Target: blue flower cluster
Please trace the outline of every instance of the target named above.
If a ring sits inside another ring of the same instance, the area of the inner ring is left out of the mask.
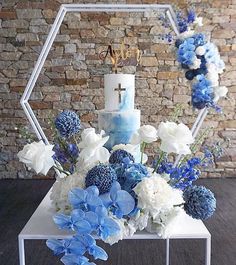
[[[223,155],[224,151],[224,149],[222,147],[220,142],[217,142],[210,146],[204,146],[203,150],[204,154],[204,156],[202,160],[202,166],[204,166],[205,167],[214,163],[215,159],[219,158]]]
[[[177,40],[175,45],[178,49],[177,53],[178,61],[180,62],[183,69],[187,69],[185,76],[188,80],[193,80],[196,76],[196,82],[192,86],[192,104],[194,108],[201,109],[207,107],[216,107],[214,101],[213,84],[206,76],[208,73],[208,69],[206,65],[213,64],[220,69],[224,67],[224,63],[221,59],[218,51],[214,44],[208,43],[204,34],[199,33],[183,40]],[[204,55],[198,55],[195,50],[200,46],[205,50]],[[198,59],[199,63],[196,65],[194,65]]]
[[[183,194],[184,201],[185,201],[184,205],[184,209],[188,215],[192,216],[193,218],[198,219],[204,220],[212,216],[215,211],[216,207],[216,200],[213,193],[208,189],[202,186],[191,186],[186,189]]]
[[[104,240],[111,236],[112,236],[119,232],[120,228],[117,222],[108,215],[109,211],[113,212],[118,218],[122,218],[123,216],[128,214],[134,209],[135,203],[133,198],[130,194],[123,190],[121,190],[119,183],[115,182],[111,188],[109,193],[99,196],[99,189],[95,186],[91,186],[84,190],[85,189],[76,188],[70,191],[68,196],[70,204],[72,205],[73,209],[70,215],[58,214],[54,216],[54,221],[60,229],[70,230],[75,232],[75,234],[72,238],[65,240],[47,240],[47,246],[53,251],[55,255],[65,254],[61,259],[62,263],[68,265],[86,265],[95,264],[89,262],[88,258],[84,256],[87,253],[96,259],[107,260],[108,256],[106,252],[101,248],[97,246],[94,236],[97,236]]]
[[[111,154],[109,159],[109,163],[114,164],[119,164],[123,162],[124,158],[129,158],[130,161],[134,162],[134,158],[133,155],[126,151],[121,149],[117,149],[119,150],[116,150]]]
[[[75,112],[69,110],[65,110],[58,115],[55,120],[55,126],[59,133],[61,137],[65,138],[69,138],[79,132],[81,128],[81,125],[80,120],[78,116]]]
[[[197,82],[194,83],[192,87],[192,105],[197,108],[200,109],[204,108],[206,106],[213,106],[214,102],[213,103],[214,96],[213,89],[210,81],[202,74],[197,76]]]
[[[59,162],[65,170],[68,170],[71,174],[74,173],[77,160],[77,159],[79,155],[79,150],[76,144],[70,143],[57,144],[59,143],[55,144],[53,150],[55,153],[53,157],[54,159],[55,160]]]
[[[108,192],[109,192],[113,183],[117,178],[116,172],[115,171],[110,165],[100,164],[98,165],[97,165],[90,170],[88,172],[85,179],[85,183],[86,187],[93,186],[93,185],[97,187],[101,195],[102,194]]]
[[[113,165],[113,167],[115,170],[117,175],[117,179],[120,184],[122,188],[132,195],[135,199],[135,194],[133,190],[133,189],[143,178],[148,177],[148,173],[147,169],[143,164],[139,163],[133,163],[129,160],[127,160],[122,163]]]
[[[180,33],[182,33],[188,30],[188,26],[194,22],[196,18],[196,15],[194,10],[193,9],[189,9],[187,13],[187,17],[185,17],[181,11],[177,12],[177,22]]]
[[[189,159],[185,164],[181,165],[178,167],[174,167],[172,163],[164,161],[161,164],[157,170],[157,173],[162,174],[164,173],[169,174],[170,180],[170,185],[176,188],[183,190],[192,185],[193,181],[197,180],[199,177],[201,172],[200,171],[197,167],[201,165],[201,159],[196,157]]]

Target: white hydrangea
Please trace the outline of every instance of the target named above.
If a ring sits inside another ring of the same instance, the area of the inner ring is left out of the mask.
[[[132,224],[127,222],[127,220],[123,218],[121,219],[116,218],[114,215],[109,216],[119,225],[120,229],[120,231],[114,235],[112,236],[110,236],[104,240],[104,242],[109,244],[112,245],[123,239],[128,237],[132,237],[136,231],[136,229]]]
[[[134,190],[138,197],[138,207],[147,212],[155,219],[158,215],[163,209],[171,209],[175,205],[183,203],[182,195],[182,191],[172,188],[167,182],[167,181],[157,174],[153,174],[150,178],[144,178],[141,182],[137,184]]]
[[[77,187],[81,188],[85,188],[85,175],[80,173],[74,173],[74,174],[67,176],[63,178],[58,178],[54,184],[52,188],[52,191],[50,197],[52,201],[52,203],[56,210],[62,212],[66,213],[70,212],[70,205],[68,199],[68,194],[70,190]]]

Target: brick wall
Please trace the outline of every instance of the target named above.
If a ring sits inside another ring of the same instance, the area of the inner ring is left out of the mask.
[[[174,106],[178,103],[183,103],[183,110],[181,114],[181,120],[191,126],[197,116],[188,104],[190,97],[189,83],[185,79],[175,60],[174,47],[155,37],[156,33],[165,32],[157,18],[138,14],[117,13],[113,14],[92,14],[85,13],[66,15],[58,35],[38,80],[31,98],[31,105],[45,130],[47,135],[50,135],[48,128],[48,118],[63,109],[73,109],[79,112],[85,127],[89,122],[96,126],[97,118],[95,111],[103,108],[104,103],[103,90],[103,75],[111,70],[110,62],[102,63],[97,54],[112,40],[118,42],[123,39],[131,45],[138,46],[144,53],[142,65],[136,67],[126,67],[123,71],[131,73],[136,71],[136,105],[142,112],[142,122],[156,125],[162,120],[168,119],[172,114]],[[19,128],[23,126],[29,126],[19,103],[20,98],[44,43],[61,3],[71,3],[71,0],[32,1],[0,0],[0,133],[1,141],[0,164],[0,178],[25,178],[40,177],[31,172],[25,170],[24,166],[16,159],[16,154],[26,142],[19,137]],[[229,87],[229,100],[223,100],[219,103],[224,109],[223,116],[213,113],[208,116],[203,127],[214,127],[206,141],[231,138],[231,143],[226,153],[217,164],[217,169],[208,168],[201,176],[206,177],[234,177],[236,169],[236,132],[235,109],[236,87],[236,0],[213,1],[196,0],[191,2],[196,8],[198,14],[204,17],[204,26],[202,30],[211,36],[212,40],[218,45],[222,56],[226,64],[226,71],[221,77],[221,84]],[[187,1],[155,1],[151,0],[139,1],[130,0],[126,3],[176,3],[184,9],[187,5]],[[86,3],[93,3],[98,1],[93,0]],[[150,155],[155,152],[152,148]]]

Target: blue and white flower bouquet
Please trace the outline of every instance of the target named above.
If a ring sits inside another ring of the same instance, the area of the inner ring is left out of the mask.
[[[187,126],[173,121],[161,122],[157,129],[150,125],[144,125],[133,135],[129,144],[122,144],[115,146],[110,152],[105,147],[109,137],[102,131],[98,133],[94,128],[87,128],[82,130],[80,120],[75,112],[67,110],[59,114],[53,123],[54,131],[54,145],[46,145],[42,142],[28,144],[18,154],[19,159],[38,173],[46,174],[50,168],[54,167],[58,173],[58,177],[52,189],[51,200],[57,212],[53,218],[55,223],[59,228],[75,232],[71,238],[64,240],[48,240],[47,245],[56,255],[60,255],[62,263],[68,265],[87,265],[95,263],[89,261],[88,256],[95,259],[107,260],[108,256],[102,248],[96,245],[96,239],[100,239],[109,244],[113,244],[144,229],[152,233],[156,233],[164,238],[171,234],[171,230],[180,215],[187,214],[194,218],[204,220],[212,216],[216,207],[216,200],[213,193],[205,187],[193,185],[201,174],[200,167],[209,165],[222,151],[219,145],[206,148],[201,156],[195,156],[193,152],[196,146],[196,140]],[[215,46],[206,40],[206,36],[200,33],[195,33],[189,28],[189,24],[194,24],[196,17],[192,12],[187,20],[178,15],[179,26],[181,33],[176,43],[178,60],[186,71],[186,79],[193,80],[192,91],[192,103],[194,107],[199,109],[214,106],[219,98],[226,95],[228,89],[219,86],[218,75],[224,70],[224,65]],[[154,159],[146,157],[145,148],[157,141],[159,148]],[[177,164],[173,162],[173,155],[183,155]]]

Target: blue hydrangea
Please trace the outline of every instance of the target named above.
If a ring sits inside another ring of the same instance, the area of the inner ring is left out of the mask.
[[[195,49],[196,48],[194,44],[194,39],[192,38],[187,38],[186,41],[185,39],[181,45],[180,43],[177,54],[177,58],[180,63],[185,65],[187,66],[191,66],[196,58]]]
[[[188,188],[184,191],[183,195],[184,201],[185,199],[184,209],[188,215],[192,216],[193,218],[198,219],[204,220],[207,219],[212,216],[215,211],[216,207],[216,200],[213,193],[208,189],[203,186],[192,186]]]
[[[78,116],[75,112],[69,110],[65,110],[58,115],[55,120],[55,126],[59,133],[61,137],[65,138],[69,138],[77,133],[78,133],[81,128],[81,125],[80,120]]]
[[[114,164],[118,164],[123,163],[124,158],[130,158],[128,159],[132,162],[134,162],[135,159],[134,159],[133,155],[126,151],[121,149],[117,149],[119,150],[115,150],[111,155],[109,159],[109,163]]]
[[[111,188],[114,181],[117,180],[117,176],[115,171],[110,165],[100,164],[94,167],[90,170],[88,172],[85,179],[85,183],[86,187],[93,186],[97,186],[98,189],[100,194],[103,194],[110,191]]]
[[[193,84],[192,91],[192,105],[197,108],[200,109],[201,109],[207,106],[212,106],[213,104],[214,95],[212,85],[210,81],[203,75],[198,75],[197,78],[197,82]]]
[[[130,164],[114,165],[114,169],[115,169],[117,175],[117,179],[120,184],[122,189],[126,190],[128,192],[133,196],[135,195],[133,191],[133,188],[144,178],[148,176],[148,172],[146,167],[143,164],[139,163],[128,163]]]

